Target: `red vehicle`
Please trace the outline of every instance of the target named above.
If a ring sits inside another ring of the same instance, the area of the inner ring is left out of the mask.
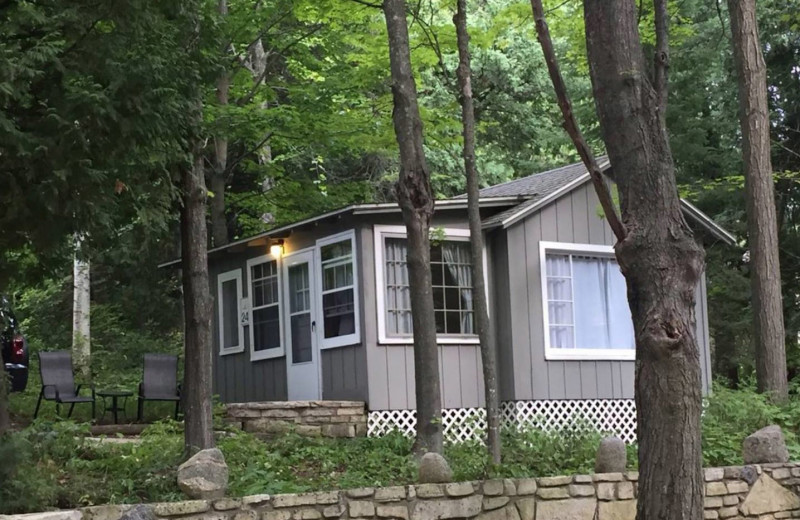
[[[0,295],[0,345],[2,349],[2,357],[4,364],[4,368],[10,378],[10,391],[15,392],[24,391],[27,385],[29,361],[29,352],[27,342],[20,330],[19,325],[11,309],[10,303],[6,297]]]

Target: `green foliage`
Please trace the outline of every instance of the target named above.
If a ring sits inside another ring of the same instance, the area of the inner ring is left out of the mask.
[[[708,466],[717,466],[741,464],[742,443],[745,437],[757,430],[771,424],[779,424],[783,429],[791,459],[796,461],[800,455],[800,442],[797,437],[800,432],[800,406],[795,402],[782,406],[772,404],[765,395],[756,392],[751,381],[739,390],[732,390],[717,384],[707,402],[702,423],[704,464]]]

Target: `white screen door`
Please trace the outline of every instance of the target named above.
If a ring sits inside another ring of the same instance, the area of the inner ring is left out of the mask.
[[[313,293],[315,267],[313,249],[285,256],[283,263],[286,297],[286,320],[288,400],[316,400],[321,398],[319,349],[317,340],[315,299]]]

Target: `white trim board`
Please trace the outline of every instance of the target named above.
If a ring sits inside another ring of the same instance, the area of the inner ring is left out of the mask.
[[[219,355],[222,356],[244,352],[244,327],[242,321],[241,304],[243,291],[242,282],[242,269],[239,268],[221,273],[217,277],[218,334],[219,342]],[[223,283],[236,280],[236,310],[239,344],[228,348],[224,348],[224,300],[222,292]]]
[[[614,257],[614,250],[612,246],[539,241],[541,295],[543,334],[545,359],[549,361],[560,360],[584,360],[595,361],[604,360],[635,361],[635,349],[559,349],[550,347],[549,314],[547,288],[546,253],[586,254],[599,257]],[[573,295],[576,288],[572,285]]]

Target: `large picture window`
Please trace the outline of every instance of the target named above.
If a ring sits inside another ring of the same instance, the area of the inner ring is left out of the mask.
[[[217,294],[219,345],[221,355],[243,352],[244,348],[243,333],[240,311],[240,303],[242,296],[242,279],[241,268],[220,274],[217,279]]]
[[[628,305],[625,280],[613,255],[613,249],[609,246],[595,246],[541,242],[541,252],[546,356],[550,359],[634,359],[635,345],[631,313]]]
[[[436,328],[440,343],[469,343],[477,341],[474,322],[472,269],[470,244],[467,230],[445,230],[445,239],[431,243],[431,269]],[[404,228],[395,226],[375,226],[378,293],[379,333],[381,343],[409,343],[413,333],[407,261],[408,246]]]
[[[357,289],[357,278],[355,258],[355,234],[352,231],[326,238],[317,242],[321,276],[321,307],[322,321],[321,348],[330,348],[358,343],[360,339],[359,315]]]
[[[274,358],[283,355],[282,336],[282,325],[280,304],[281,282],[277,260],[269,256],[265,256],[249,260],[247,264],[250,284],[251,320],[250,326],[251,342],[251,360]]]

